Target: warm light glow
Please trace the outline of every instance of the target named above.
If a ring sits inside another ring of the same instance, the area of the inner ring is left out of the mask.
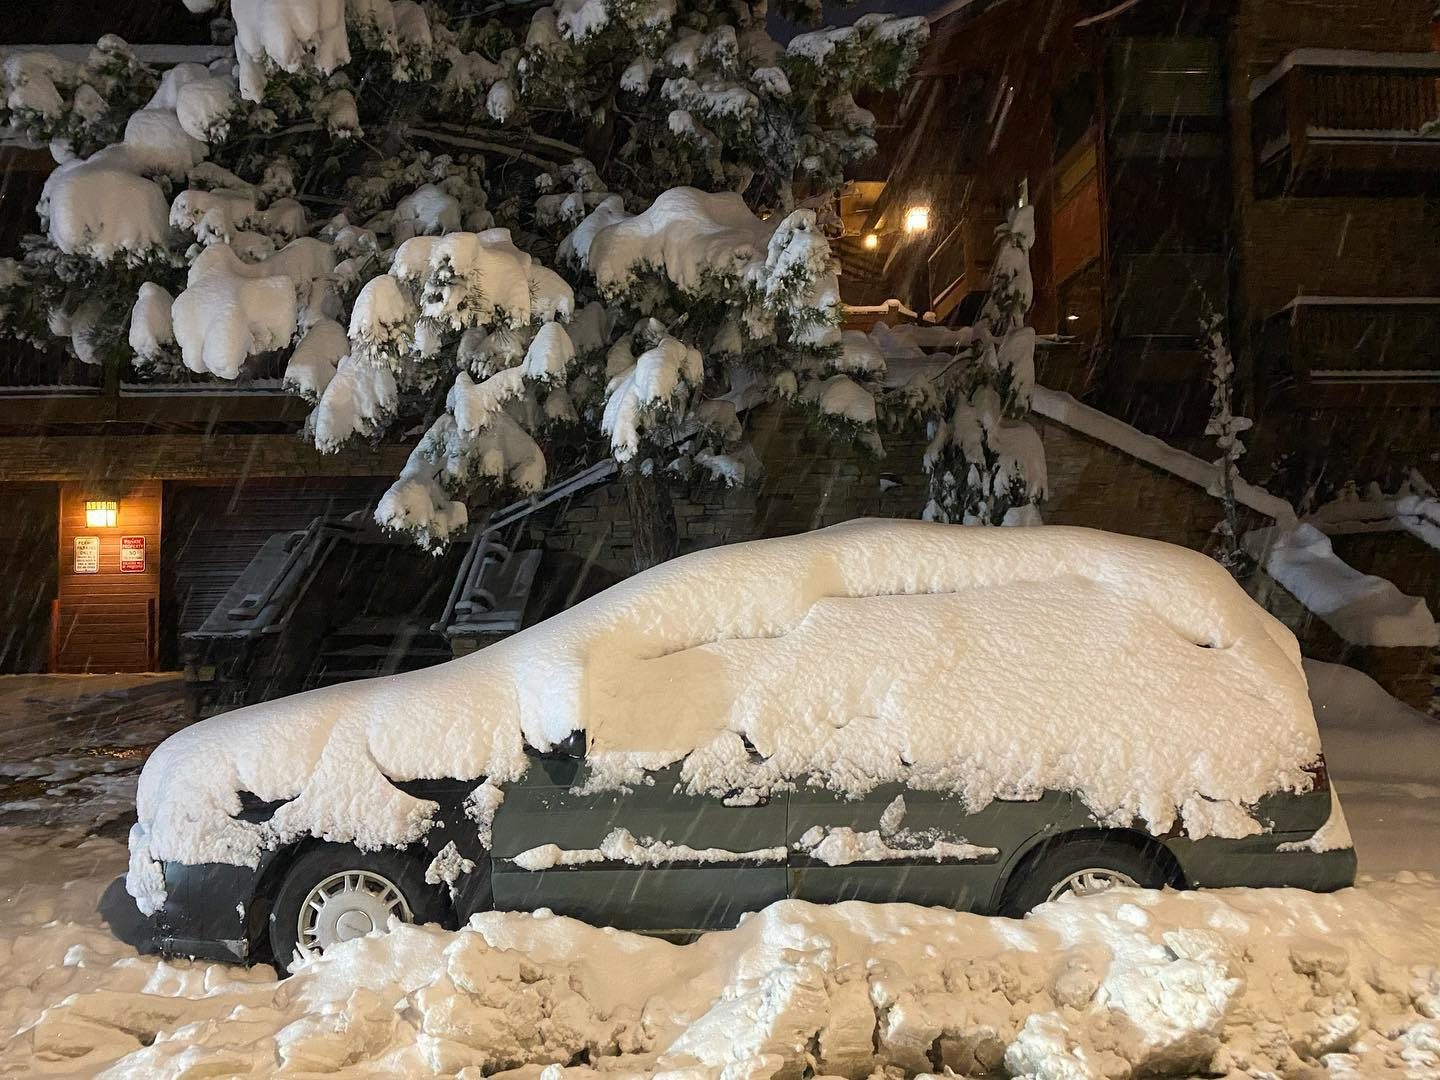
[[[1072,322],[1079,321],[1080,317],[1078,314],[1071,313],[1066,315],[1066,321]]]
[[[906,208],[903,223],[904,228],[907,233],[915,234],[928,230],[930,226],[930,207],[925,205],[917,205]]]
[[[879,243],[879,238],[877,233],[869,233],[864,236],[862,243],[865,250],[873,250],[877,248]]]
[[[117,524],[118,510],[118,503],[113,500],[87,500],[85,506],[86,528],[100,528],[113,527]]]

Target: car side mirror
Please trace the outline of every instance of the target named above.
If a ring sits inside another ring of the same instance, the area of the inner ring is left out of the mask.
[[[577,729],[555,744],[551,752],[554,756],[578,759],[583,759],[586,753],[587,743],[585,732]]]

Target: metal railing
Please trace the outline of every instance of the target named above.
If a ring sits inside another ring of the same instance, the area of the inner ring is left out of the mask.
[[[616,462],[608,458],[573,474],[533,495],[515,502],[492,513],[471,544],[457,573],[443,612],[430,628],[438,633],[450,629],[459,611],[484,611],[494,600],[487,587],[487,571],[508,559],[513,551],[498,538],[537,511],[609,481],[617,472]]]
[[[1291,304],[1289,337],[1292,356],[1300,359],[1310,371],[1402,372],[1440,369],[1437,344],[1440,340],[1440,298],[1315,298],[1315,302]]]

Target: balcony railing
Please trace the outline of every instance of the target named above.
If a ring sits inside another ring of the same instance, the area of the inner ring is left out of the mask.
[[[1338,408],[1388,404],[1423,406],[1440,404],[1440,360],[1435,343],[1440,340],[1440,297],[1312,297],[1300,297],[1266,321],[1262,331],[1261,393],[1268,405],[1293,396],[1301,408]]]
[[[1440,53],[1377,53],[1341,50],[1302,49],[1291,53],[1267,75],[1252,82],[1252,148],[1255,162],[1257,195],[1424,195],[1440,193]]]
[[[103,369],[98,365],[85,364],[72,356],[44,353],[29,347],[11,342],[0,344],[0,395],[46,396],[93,395],[100,393],[104,380]]]
[[[967,223],[962,220],[940,242],[929,255],[927,265],[931,294],[931,308],[941,320],[974,288],[973,283],[966,283]]]
[[[927,272],[930,290],[930,307],[940,321],[946,321],[956,309],[969,302],[969,308],[977,307],[980,295],[988,291],[990,270],[996,247],[995,229],[1004,220],[998,216],[990,216],[971,206],[928,255]],[[974,312],[967,308],[962,314],[962,322],[973,318]]]

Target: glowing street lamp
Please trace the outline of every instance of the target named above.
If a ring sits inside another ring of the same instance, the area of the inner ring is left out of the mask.
[[[915,235],[927,231],[930,227],[930,206],[922,204],[909,206],[905,211],[903,221],[903,228],[907,234]]]
[[[118,502],[114,500],[90,499],[85,502],[85,517],[86,527],[92,529],[113,527],[117,524],[118,512]]]
[[[862,244],[865,250],[874,250],[878,248],[879,242],[879,237],[877,233],[868,233],[863,237]]]

